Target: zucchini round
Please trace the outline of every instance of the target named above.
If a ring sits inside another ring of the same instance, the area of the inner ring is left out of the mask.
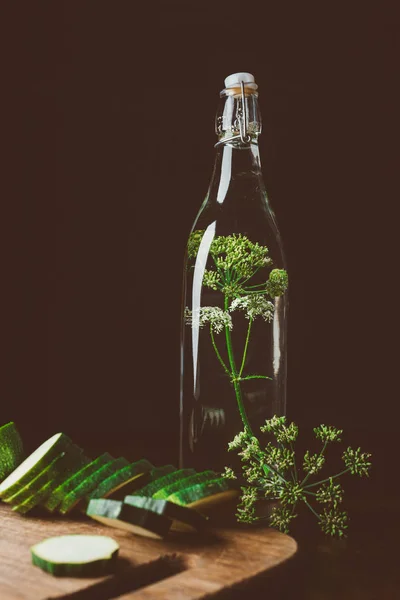
[[[75,445],[70,438],[62,433],[57,433],[41,445],[18,466],[0,485],[0,498],[6,498],[16,493],[24,486],[31,482],[45,468],[52,462],[54,458],[63,452],[70,455],[71,459],[75,459],[77,464],[82,460],[83,453],[82,449]]]
[[[149,510],[124,503],[120,501],[107,499],[90,499],[87,509],[86,514],[92,518],[112,527],[118,528],[136,534],[157,539],[161,539],[166,536],[172,524],[172,520],[165,516]]]
[[[173,521],[171,529],[181,531],[194,531],[203,532],[207,527],[207,518],[194,509],[189,508],[164,500],[159,500],[152,498],[141,496],[125,496],[124,503],[163,515]]]
[[[43,570],[56,576],[68,576],[72,577],[83,576],[95,576],[111,572],[115,565],[119,549],[117,542],[110,537],[98,535],[84,535],[76,534],[49,538],[31,547],[32,563]]]
[[[15,422],[10,422],[0,427],[0,481],[9,475],[13,471],[14,471],[23,460],[24,456],[22,441],[14,423]]]

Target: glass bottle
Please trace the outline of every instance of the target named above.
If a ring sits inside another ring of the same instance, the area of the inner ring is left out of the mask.
[[[261,118],[258,105],[258,86],[250,73],[236,73],[226,78],[215,122],[217,136],[215,164],[207,194],[191,230],[185,255],[182,308],[181,347],[180,437],[180,466],[222,471],[224,466],[237,466],[234,452],[228,453],[228,444],[240,430],[256,435],[264,421],[274,415],[284,415],[286,407],[286,369],[287,271],[281,239],[274,214],[267,197],[261,170],[258,140],[261,129]]]

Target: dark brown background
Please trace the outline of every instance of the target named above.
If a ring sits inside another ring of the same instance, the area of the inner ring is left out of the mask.
[[[294,533],[301,547],[291,575],[284,569],[273,596],[303,598],[390,600],[398,597],[398,424],[398,280],[399,264],[397,207],[399,199],[398,168],[398,14],[396,2],[208,2],[168,0],[164,2],[2,2],[0,23],[1,89],[1,199],[0,238],[1,307],[0,318],[0,421],[15,420],[31,448],[59,429],[69,433],[82,447],[114,451],[119,444],[132,459],[144,456],[164,462],[177,460],[180,304],[182,261],[187,235],[208,187],[214,156],[213,122],[223,78],[234,71],[252,71],[258,81],[264,128],[260,143],[264,176],[285,244],[290,274],[289,366],[288,415],[300,423],[307,443],[313,426],[325,421],[347,429],[346,441],[374,452],[371,481],[346,481],[346,504],[352,516],[350,540],[338,544],[322,539],[313,523],[299,518]]]
[[[178,425],[180,298],[183,253],[187,235],[208,186],[214,157],[213,119],[225,75],[242,70],[253,72],[258,82],[264,127],[260,145],[265,180],[285,244],[290,272],[289,372],[288,415],[309,427],[324,421],[359,431],[363,442],[377,425],[394,430],[398,403],[395,287],[398,268],[397,228],[393,213],[398,200],[397,174],[396,19],[395,3],[263,3],[213,3],[170,1],[141,5],[135,2],[33,2],[4,4],[3,35],[2,115],[4,160],[1,229],[1,422],[13,418],[33,444],[62,428],[83,443],[110,444],[112,439],[131,439],[133,453],[146,451],[162,438],[164,449],[175,459]],[[370,440],[381,452],[381,441]]]

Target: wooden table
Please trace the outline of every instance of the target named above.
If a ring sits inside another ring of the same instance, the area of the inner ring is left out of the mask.
[[[296,553],[297,544],[294,539],[272,529],[239,526],[212,531],[205,537],[188,534],[174,534],[162,541],[137,536],[99,524],[82,515],[72,519],[57,517],[24,517],[12,512],[8,506],[0,505],[1,528],[0,551],[0,600],[106,600],[114,598],[138,600],[195,600],[206,597],[215,597],[221,592],[238,589],[257,576],[285,562]],[[31,565],[30,546],[48,537],[73,533],[82,533],[108,535],[117,540],[120,545],[120,557],[115,574],[98,579],[56,578]]]

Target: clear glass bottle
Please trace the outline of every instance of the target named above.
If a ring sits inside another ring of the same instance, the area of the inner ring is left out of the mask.
[[[228,444],[236,434],[245,429],[256,436],[265,419],[285,414],[286,398],[287,271],[281,239],[274,214],[267,198],[261,170],[258,142],[261,126],[257,88],[254,78],[250,73],[236,73],[225,79],[225,87],[220,94],[220,104],[216,118],[217,143],[214,169],[206,197],[194,223],[185,254],[182,310],[181,353],[180,442],[180,465],[220,471],[226,466],[235,466],[234,452],[227,453]]]

